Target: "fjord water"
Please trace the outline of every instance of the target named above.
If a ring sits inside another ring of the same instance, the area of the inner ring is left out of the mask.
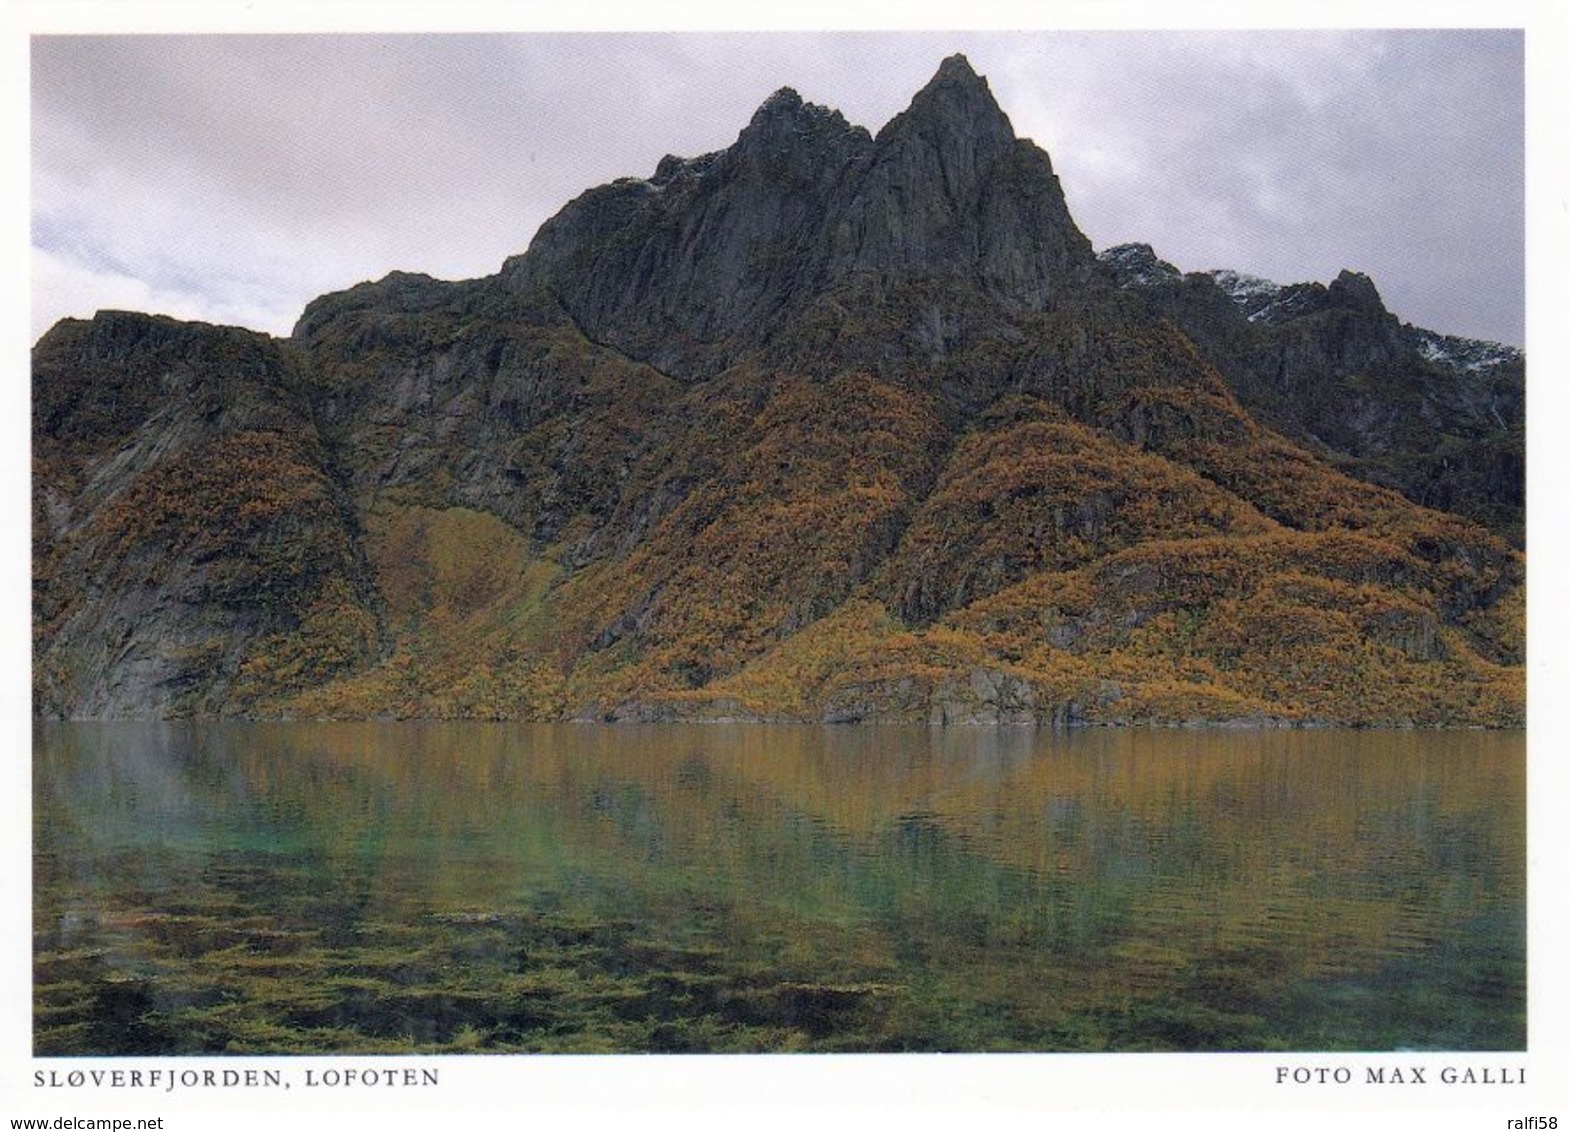
[[[1090,731],[739,726],[535,726],[467,723],[193,724],[38,724],[34,752],[35,1049],[37,1054],[457,1051],[1515,1049],[1525,1045],[1525,737],[1513,733]]]

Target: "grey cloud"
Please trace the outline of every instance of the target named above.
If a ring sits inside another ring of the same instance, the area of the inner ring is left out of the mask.
[[[693,154],[729,145],[768,92],[788,84],[874,131],[902,108],[944,55],[963,49],[990,82],[1018,130],[1050,149],[1078,221],[1098,246],[1144,239],[1185,269],[1229,266],[1286,280],[1330,277],[1343,266],[1369,271],[1400,316],[1442,330],[1519,342],[1522,337],[1521,37],[1515,33],[936,33],[862,34],[39,37],[33,50],[34,228],[84,281],[102,264],[230,309],[296,312],[315,294],[403,268],[452,278],[490,273],[573,195],[617,176],[650,174],[663,153]],[[277,314],[265,329],[284,331],[292,315]]]

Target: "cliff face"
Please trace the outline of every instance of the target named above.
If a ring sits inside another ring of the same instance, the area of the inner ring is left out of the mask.
[[[501,280],[512,293],[548,292],[587,337],[684,379],[706,378],[761,344],[786,320],[849,283],[874,291],[918,278],[973,290],[1004,308],[1045,309],[1061,290],[1081,285],[1092,272],[1094,254],[1069,215],[1046,153],[1018,138],[981,77],[955,56],[875,139],[834,112],[804,102],[788,87],[769,97],[730,149],[690,160],[666,157],[650,181],[628,178],[583,194],[543,227],[527,253],[506,263]]]
[[[36,706],[40,713],[141,718],[240,710],[305,681],[324,680],[376,656],[376,594],[358,543],[354,506],[338,484],[292,360],[279,344],[249,332],[106,312],[90,323],[62,322],[40,341],[34,353],[34,581]]]
[[[1386,310],[1373,282],[1364,276],[1345,271],[1327,286],[1314,283],[1285,286],[1228,271],[1183,274],[1157,258],[1148,245],[1122,245],[1100,255],[1119,283],[1180,327],[1224,377],[1248,412],[1350,475],[1397,490],[1414,502],[1471,517],[1520,546],[1524,545],[1524,359],[1518,351],[1492,343],[1443,336],[1404,324]]]
[[[1129,262],[1099,262],[1071,220],[1047,155],[1016,136],[982,80],[957,56],[875,138],[785,89],[768,100],[730,148],[591,191],[571,203],[493,278],[457,284],[402,273],[312,302],[289,341],[120,313],[56,327],[35,349],[36,709],[46,715],[256,714],[631,718],[708,717],[1082,722],[1243,720],[1512,724],[1522,719],[1523,562],[1488,529],[1338,472],[1320,435],[1289,417],[1295,382],[1349,382],[1407,350],[1411,333],[1385,314],[1370,283],[1344,276],[1268,343],[1219,283],[1172,277],[1153,287],[1132,283]],[[1339,313],[1375,328],[1337,339],[1302,320]],[[1267,359],[1295,351],[1291,380],[1269,385]],[[1391,446],[1413,443],[1389,404]]]

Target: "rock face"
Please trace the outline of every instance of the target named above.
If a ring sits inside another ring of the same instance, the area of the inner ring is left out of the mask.
[[[289,340],[118,312],[56,326],[34,349],[35,711],[48,716],[290,715],[620,719],[745,718],[997,723],[1192,722],[1517,725],[1523,715],[1523,559],[1477,522],[1415,504],[1416,487],[1384,472],[1420,465],[1435,434],[1476,460],[1457,374],[1506,374],[1519,358],[1400,326],[1362,276],[1288,289],[1236,277],[1183,275],[1142,246],[1096,256],[1072,222],[1047,155],[1016,135],[982,79],[956,55],[876,137],[785,89],[768,99],[730,148],[589,191],[569,205],[494,277],[457,284],[401,273],[311,302]],[[1337,391],[1354,420],[1315,402],[1313,389]],[[1391,396],[1395,372],[1416,392]]]
[[[1060,290],[1083,283],[1094,261],[1090,245],[1073,224],[1047,154],[1016,136],[983,80],[956,55],[876,137],[785,87],[767,99],[730,149],[687,161],[667,156],[651,180],[625,179],[585,193],[543,226],[527,254],[508,261],[501,276],[514,293],[548,290],[588,337],[687,380],[711,375],[760,341],[770,326],[848,281],[887,288],[916,277],[950,281],[1005,305],[1044,309]]]
[[[322,680],[375,658],[378,638],[373,584],[358,544],[354,508],[338,484],[293,363],[279,344],[250,332],[107,311],[89,323],[61,322],[40,341],[34,353],[34,584],[36,708],[44,714],[145,718],[238,711],[303,679]]]
[[[1248,412],[1353,476],[1397,490],[1419,504],[1463,514],[1524,546],[1524,359],[1518,351],[1493,343],[1446,337],[1402,323],[1387,311],[1371,279],[1346,270],[1327,286],[1311,283],[1285,286],[1228,270],[1182,274],[1144,245],[1124,245],[1100,253],[1119,285],[1141,296],[1160,314],[1172,319],[1222,374]]]

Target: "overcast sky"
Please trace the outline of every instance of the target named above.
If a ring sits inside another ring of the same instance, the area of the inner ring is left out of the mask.
[[[876,132],[926,82],[946,54],[966,52],[1016,127],[1050,152],[1076,220],[1098,249],[1139,239],[1184,270],[1229,267],[1286,282],[1330,279],[1344,267],[1369,273],[1400,318],[1438,331],[1523,344],[1523,102],[1521,33],[1466,31],[456,35],[366,36],[38,36],[32,44],[33,333],[105,306],[148,310],[286,334],[310,298],[400,269],[459,279],[489,274],[526,245],[538,225],[584,189],[623,175],[649,176],[664,153],[691,155],[729,146],[760,102],[782,84]]]

